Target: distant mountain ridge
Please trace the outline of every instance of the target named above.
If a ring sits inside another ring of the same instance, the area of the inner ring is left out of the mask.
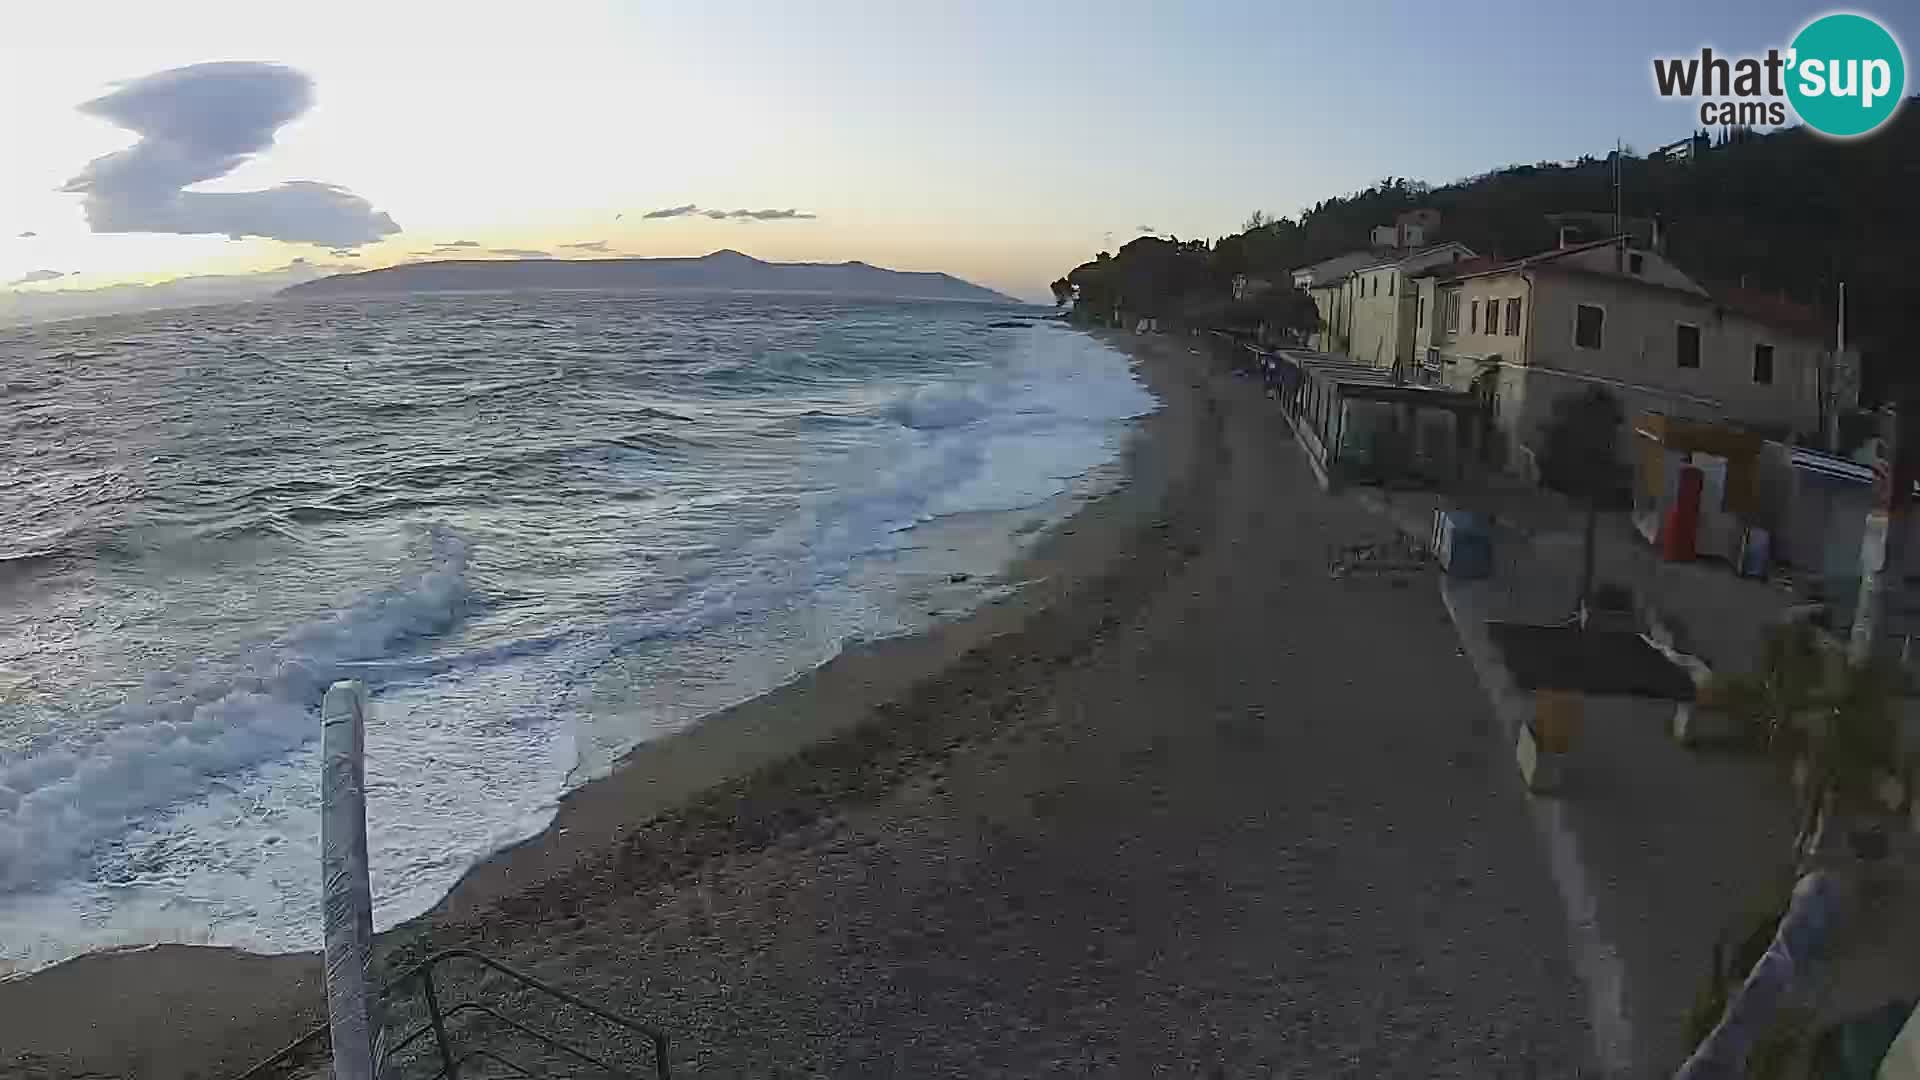
[[[728,249],[689,258],[454,260],[417,263],[327,277],[289,287],[279,294],[291,298],[388,295],[423,292],[537,290],[545,289],[722,290],[797,292],[880,298],[940,299],[1014,303],[1013,298],[943,273],[895,271],[855,261],[836,264],[766,262]]]

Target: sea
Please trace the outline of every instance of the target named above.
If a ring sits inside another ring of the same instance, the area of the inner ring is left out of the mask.
[[[1128,430],[1157,404],[1121,354],[1024,306],[755,294],[542,293],[265,302],[0,330],[0,972],[26,972],[86,951],[166,940],[276,952],[320,944],[318,702],[333,680],[358,679],[369,689],[368,810],[376,925],[387,927],[429,909],[476,860],[544,828],[565,791],[610,770],[624,752],[793,679],[854,643],[919,631],[1016,587],[1005,572],[1026,544],[1117,481]]]

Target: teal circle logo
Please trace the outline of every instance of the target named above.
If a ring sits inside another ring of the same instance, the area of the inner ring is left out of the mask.
[[[1891,117],[1905,95],[1905,69],[1902,49],[1892,35],[1875,20],[1858,14],[1838,13],[1820,17],[1803,28],[1791,43],[1787,96],[1801,119],[1816,131],[1835,137],[1859,136],[1873,131]]]

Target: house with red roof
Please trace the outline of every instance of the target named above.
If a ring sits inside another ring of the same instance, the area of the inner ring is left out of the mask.
[[[1419,380],[1477,392],[1487,401],[1512,463],[1526,471],[1555,399],[1594,384],[1611,389],[1631,416],[1649,410],[1681,418],[1733,423],[1773,433],[1818,437],[1828,410],[1854,407],[1842,388],[1859,385],[1834,357],[1828,328],[1812,310],[1779,297],[1738,289],[1708,289],[1663,256],[1623,235],[1508,260],[1475,258],[1428,268],[1412,284],[1412,329]]]

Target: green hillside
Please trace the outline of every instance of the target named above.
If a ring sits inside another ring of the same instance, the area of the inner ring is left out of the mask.
[[[1870,397],[1882,398],[1902,385],[1920,389],[1920,361],[1909,355],[1920,340],[1920,269],[1913,263],[1920,234],[1920,112],[1910,101],[1886,128],[1868,138],[1842,142],[1796,128],[1765,134],[1748,133],[1705,150],[1689,163],[1626,153],[1622,166],[1622,202],[1626,217],[1661,219],[1672,259],[1706,285],[1738,285],[1783,294],[1832,318],[1838,281],[1848,283],[1849,342],[1862,348]],[[1218,296],[1234,273],[1274,274],[1365,245],[1371,229],[1404,210],[1426,205],[1442,212],[1441,239],[1461,240],[1478,251],[1516,257],[1547,249],[1557,241],[1547,213],[1612,210],[1612,166],[1603,156],[1573,162],[1510,166],[1437,188],[1392,177],[1365,190],[1321,202],[1298,219],[1280,218],[1203,246],[1138,239],[1104,262],[1089,262],[1067,276],[1083,293],[1122,292],[1129,307],[1175,319],[1184,311],[1218,310]]]

